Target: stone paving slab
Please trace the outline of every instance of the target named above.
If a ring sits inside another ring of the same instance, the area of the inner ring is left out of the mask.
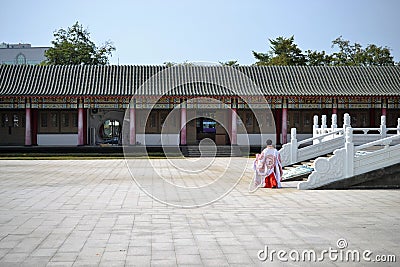
[[[372,251],[372,257],[379,254],[396,256],[396,260],[400,262],[400,190],[328,190],[298,191],[293,183],[285,183],[283,189],[260,189],[254,193],[248,193],[248,185],[252,176],[251,165],[247,166],[244,177],[230,193],[220,200],[199,208],[177,208],[156,201],[143,192],[132,179],[123,160],[39,160],[35,161],[3,160],[0,164],[0,266],[177,266],[279,266],[283,263],[274,255],[273,262],[270,257],[265,262],[258,260],[258,252],[268,246],[269,252],[282,250],[288,253],[293,250],[299,251],[314,250],[318,253],[329,248],[344,252],[348,250]],[[343,261],[330,259],[326,254],[322,264],[330,266],[341,266]],[[179,177],[179,182],[185,184],[196,184],[196,175],[188,178]],[[338,248],[337,240],[344,238],[348,245],[342,249]],[[201,182],[207,182],[218,169],[214,168],[210,175],[201,177]],[[226,158],[215,158],[217,166],[223,166]],[[158,166],[164,167],[165,160],[156,159],[154,163]],[[360,262],[350,262],[356,266],[363,266],[367,263],[362,258]],[[290,259],[284,264],[291,266],[300,263]],[[396,264],[385,262],[382,266]],[[310,265],[309,260],[302,265]]]

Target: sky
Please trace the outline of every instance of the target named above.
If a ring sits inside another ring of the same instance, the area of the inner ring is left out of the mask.
[[[390,47],[396,62],[400,60],[400,31],[399,24],[400,4],[399,0],[262,0],[141,0],[116,0],[110,1],[96,0],[70,0],[66,1],[48,0],[20,0],[16,1],[0,0],[0,42],[13,43],[30,43],[34,46],[51,46],[51,42],[54,38],[53,33],[60,28],[67,29],[77,21],[91,32],[91,38],[98,46],[110,39],[116,48],[110,60],[110,64],[131,65],[160,65],[166,62],[223,62],[236,59],[242,66],[256,63],[251,51],[264,52],[270,51],[268,39],[274,39],[280,36],[287,37],[294,35],[296,44],[303,50],[324,50],[329,53],[336,51],[331,48],[332,40],[340,36],[347,40],[359,43],[365,47],[370,43]]]

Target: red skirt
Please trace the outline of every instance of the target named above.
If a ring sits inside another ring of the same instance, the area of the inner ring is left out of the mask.
[[[276,174],[272,173],[266,177],[265,180],[265,184],[264,188],[277,188],[278,186],[275,176],[275,175]]]

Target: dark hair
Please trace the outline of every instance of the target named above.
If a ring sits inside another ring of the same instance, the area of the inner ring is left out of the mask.
[[[266,142],[267,145],[272,145],[272,140],[268,139]]]

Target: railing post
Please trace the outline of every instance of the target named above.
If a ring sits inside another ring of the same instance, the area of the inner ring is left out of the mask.
[[[344,162],[345,166],[344,165],[345,174],[345,178],[350,177],[354,175],[354,152],[353,135],[353,131],[351,127],[351,126],[345,128],[345,149],[346,150],[345,157],[346,157]]]
[[[397,134],[399,134],[400,136],[400,118],[398,118],[397,130]]]
[[[381,139],[386,138],[387,136],[386,120],[386,116],[384,115],[382,115],[381,118],[381,123],[380,127]]]
[[[291,128],[291,138],[290,147],[291,163],[296,163],[297,161],[297,154],[298,150],[297,137],[296,128]]]
[[[327,117],[326,115],[322,115],[321,122],[322,135],[324,132],[325,134],[325,130],[327,127]]]
[[[338,126],[337,123],[337,114],[332,114],[332,126],[331,124],[332,131],[335,131]]]
[[[318,115],[314,115],[313,120],[313,138],[317,136],[317,130],[319,126],[318,125]],[[314,144],[320,143],[319,142],[318,140],[314,140],[313,143]]]
[[[351,127],[351,122],[350,115],[347,113],[344,114],[344,119],[343,130],[345,131],[347,127]]]

